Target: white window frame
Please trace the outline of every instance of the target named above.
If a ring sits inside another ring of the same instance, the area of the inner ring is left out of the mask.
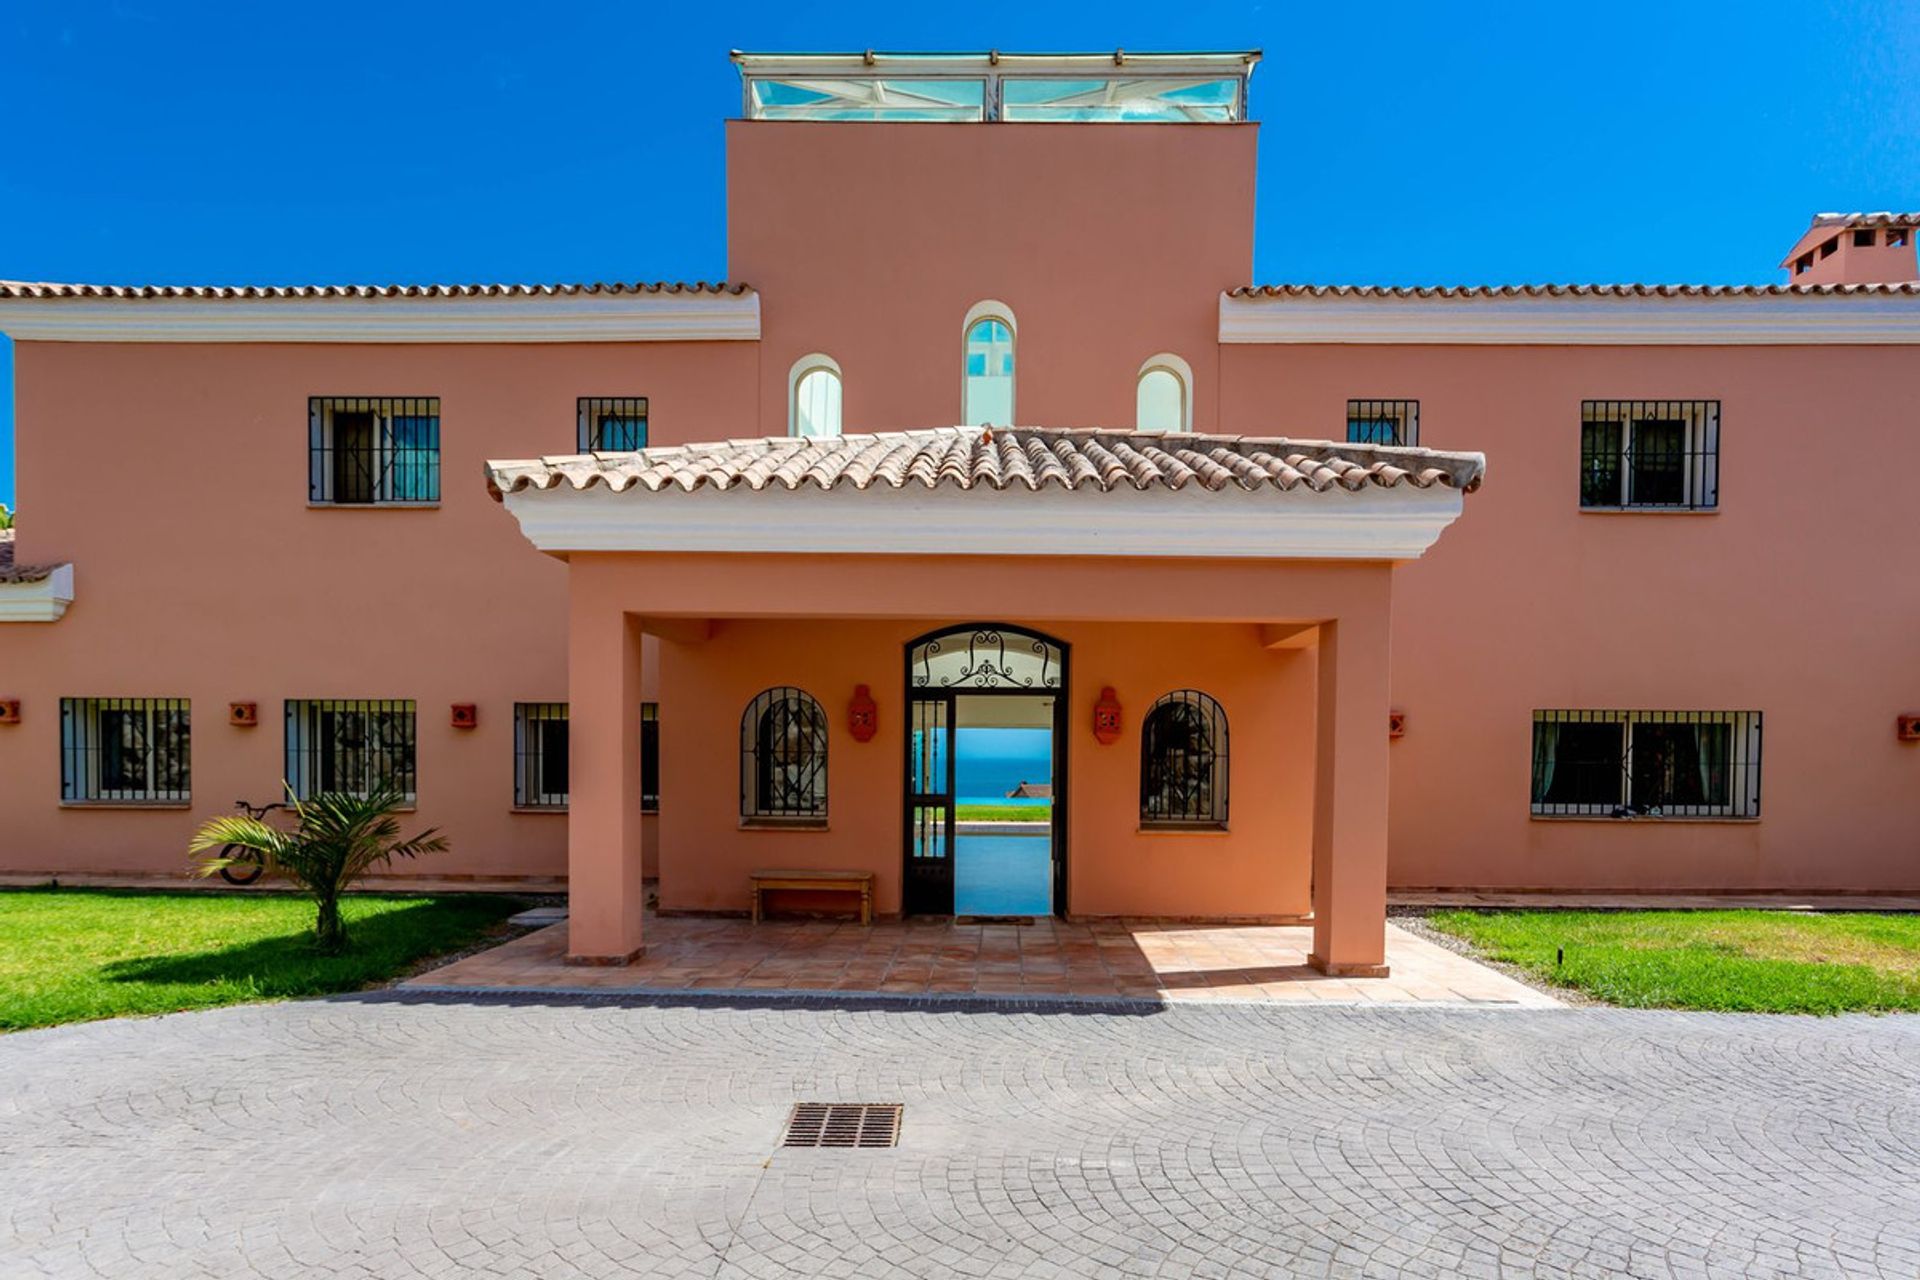
[[[1755,711],[1621,711],[1594,709],[1536,710],[1532,724],[1617,725],[1620,735],[1620,800],[1609,803],[1579,804],[1530,800],[1535,780],[1531,757],[1536,748],[1530,737],[1529,795],[1532,817],[1548,819],[1623,818],[1659,821],[1714,819],[1756,819],[1760,816],[1763,712]],[[1680,814],[1637,808],[1631,761],[1635,728],[1675,725],[1729,725],[1728,802],[1722,805],[1687,805]]]
[[[845,379],[841,367],[833,358],[823,353],[815,352],[802,357],[794,363],[789,372],[787,397],[788,413],[787,435],[800,436],[799,392],[802,381],[815,372],[828,372],[840,386],[840,417],[831,436],[822,436],[813,438],[835,438],[845,433]]]
[[[378,507],[437,508],[444,490],[444,455],[440,398],[436,396],[309,396],[309,506],[336,509]],[[373,478],[373,497],[367,502],[344,502],[335,491],[334,461],[337,451],[334,420],[337,413],[370,413],[378,436],[374,446],[375,456],[388,459]],[[394,438],[396,418],[431,418],[435,424],[433,449],[435,493],[432,498],[396,498],[393,456],[401,451]],[[418,411],[404,411],[405,406],[419,406]]]
[[[191,805],[191,716],[189,699],[159,698],[62,698],[61,703],[61,804],[70,805],[177,807]],[[144,786],[107,788],[104,779],[104,737],[100,722],[103,714],[143,716]],[[180,743],[182,787],[161,787],[159,776],[162,755],[158,716],[176,712],[181,715],[183,735]]]
[[[514,707],[514,805],[516,809],[547,811],[567,811],[570,803],[570,785],[557,792],[547,790],[542,784],[542,774],[550,744],[543,740],[535,744],[536,728],[544,738],[544,726],[555,723],[563,725],[569,738],[568,756],[570,761],[570,704],[563,702],[515,702]]]
[[[1018,420],[1018,388],[1020,373],[1020,345],[1018,325],[1012,308],[997,300],[990,299],[975,303],[967,312],[960,331],[961,343],[960,382],[961,406],[959,424],[966,426],[1014,426]],[[1007,327],[1011,344],[1012,372],[1009,378],[1008,423],[974,423],[968,400],[968,381],[967,366],[972,330],[982,321],[997,321]]]
[[[407,746],[410,756],[406,773],[411,785],[402,792],[405,807],[416,805],[419,767],[418,710],[416,702],[405,699],[288,699],[285,704],[284,777],[296,796],[304,799],[321,791],[321,744],[315,740],[319,730],[319,718],[328,714],[393,714],[408,717]],[[373,777],[368,772],[361,780],[361,787],[335,787],[354,794],[367,794]],[[370,762],[375,749],[361,747]]]
[[[1149,374],[1163,371],[1173,376],[1179,383],[1181,391],[1181,423],[1172,431],[1188,433],[1193,431],[1194,415],[1193,376],[1191,367],[1187,361],[1170,352],[1162,352],[1151,357],[1142,364],[1135,378],[1135,430],[1158,430],[1162,428],[1150,428],[1140,422],[1139,394],[1141,385]]]
[[[1717,400],[1623,400],[1589,399],[1582,402],[1581,429],[1583,437],[1589,425],[1617,424],[1621,427],[1615,502],[1589,504],[1585,502],[1585,475],[1581,479],[1581,510],[1634,512],[1718,511],[1721,403]],[[1633,500],[1632,485],[1637,432],[1644,423],[1676,419],[1683,423],[1682,450],[1682,502],[1660,503]],[[1630,411],[1624,417],[1589,420],[1585,415],[1589,404],[1629,406]],[[1584,469],[1587,457],[1583,443],[1581,461]],[[1670,408],[1678,411],[1669,415],[1660,411]]]

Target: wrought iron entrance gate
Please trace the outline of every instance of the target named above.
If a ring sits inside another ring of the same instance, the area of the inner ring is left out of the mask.
[[[957,695],[1053,696],[1053,796],[1050,842],[1053,870],[1053,907],[1056,914],[1066,915],[1067,657],[1067,646],[1035,632],[996,624],[982,624],[934,632],[907,645],[906,699],[908,722],[903,800],[903,911],[908,914],[952,914],[954,907]]]

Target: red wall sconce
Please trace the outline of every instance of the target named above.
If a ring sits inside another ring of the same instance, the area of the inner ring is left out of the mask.
[[[477,727],[478,721],[476,704],[451,704],[451,727],[458,729],[473,729]]]
[[[877,704],[871,695],[869,685],[858,684],[848,706],[848,729],[855,741],[864,743],[872,740],[877,731]]]
[[[1122,709],[1113,686],[1102,687],[1100,697],[1093,709],[1093,734],[1097,741],[1104,745],[1109,745],[1118,740],[1122,731]]]
[[[1390,710],[1389,714],[1388,735],[1390,739],[1398,739],[1406,736],[1407,722],[1407,717],[1404,711]]]
[[[1897,736],[1900,741],[1913,742],[1920,742],[1920,715],[1900,715],[1897,719]]]
[[[17,725],[21,723],[21,702],[17,699],[0,699],[0,725]]]
[[[257,702],[230,702],[229,707],[229,724],[238,727],[257,727],[259,722]]]

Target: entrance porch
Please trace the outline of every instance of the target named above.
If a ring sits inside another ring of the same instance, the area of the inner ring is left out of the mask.
[[[1558,1007],[1559,1000],[1389,923],[1384,930],[1388,978],[1330,977],[1307,963],[1313,932],[1309,925],[1220,925],[1042,919],[1029,925],[963,924],[927,916],[863,926],[837,921],[773,921],[756,926],[737,919],[648,917],[646,955],[628,966],[583,968],[566,964],[567,926],[563,923],[411,979],[403,987],[453,992],[508,991],[697,998],[786,995],[953,1000],[1137,1001],[1170,1004],[1207,1001],[1468,1005],[1526,1008]]]
[[[493,484],[531,541],[570,563],[570,963],[627,965],[648,945],[642,878],[657,863],[661,916],[745,912],[754,868],[870,870],[882,916],[952,912],[957,819],[952,757],[962,698],[1043,697],[1052,726],[1050,851],[1055,915],[1078,921],[1149,917],[1265,924],[1312,920],[1306,964],[1333,976],[1386,976],[1388,628],[1393,564],[1426,550],[1480,478],[1479,457],[1420,450],[1110,432],[945,431],[829,440],[778,440],[492,465]],[[660,812],[649,837],[640,809],[642,700],[658,703]],[[928,640],[960,644],[976,649],[941,675],[924,660]]]

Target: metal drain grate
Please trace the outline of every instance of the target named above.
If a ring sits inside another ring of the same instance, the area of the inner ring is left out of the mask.
[[[903,1111],[903,1104],[833,1104],[808,1102],[795,1104],[788,1121],[781,1145],[785,1147],[814,1148],[883,1148],[897,1146]]]

